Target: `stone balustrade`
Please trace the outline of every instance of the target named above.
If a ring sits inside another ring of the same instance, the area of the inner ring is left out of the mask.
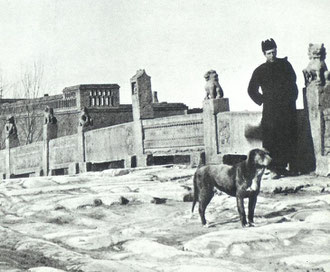
[[[261,147],[260,123],[261,119],[261,112],[229,112],[229,99],[224,98],[208,99],[203,101],[203,113],[187,114],[185,107],[179,104],[173,104],[166,108],[173,116],[161,116],[165,111],[161,111],[165,104],[152,102],[150,77],[143,70],[139,70],[137,74],[131,79],[132,87],[132,110],[133,120],[123,122],[120,124],[100,127],[94,117],[94,126],[80,126],[82,117],[77,114],[75,125],[77,129],[77,133],[65,136],[57,134],[62,122],[43,124],[43,138],[41,142],[18,147],[14,137],[7,137],[5,150],[0,150],[0,173],[6,178],[25,175],[42,175],[71,174],[111,167],[132,167],[149,165],[162,161],[154,159],[160,156],[171,157],[173,161],[164,159],[167,162],[181,161],[174,158],[184,157],[184,162],[196,165],[205,158],[206,164],[223,163],[225,156],[239,156],[246,155],[249,150],[253,148]],[[308,85],[304,90],[304,110],[298,110],[298,145],[296,165],[301,172],[310,172],[315,170],[318,175],[330,175],[330,85],[327,74],[323,85],[312,80],[308,81]],[[93,106],[95,100],[95,106],[111,104],[112,90],[98,90],[91,85],[86,85],[78,98],[76,88],[65,89],[63,102],[80,104],[87,101]]]

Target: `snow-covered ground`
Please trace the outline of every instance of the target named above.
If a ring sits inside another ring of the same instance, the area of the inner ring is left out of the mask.
[[[265,178],[262,182],[262,190],[257,203],[254,228],[241,228],[238,217],[235,198],[220,193],[216,194],[208,208],[206,216],[212,227],[208,228],[202,227],[197,210],[191,215],[191,203],[182,200],[191,194],[193,169],[182,166],[158,166],[149,168],[108,170],[101,172],[94,172],[73,176],[38,177],[34,178],[5,180],[0,183],[0,271],[13,272],[25,271],[38,272],[72,271],[77,272],[140,271],[179,271],[183,272],[240,271],[330,271],[330,178],[318,177],[312,175],[272,180]],[[156,204],[153,197],[166,198],[166,203]]]

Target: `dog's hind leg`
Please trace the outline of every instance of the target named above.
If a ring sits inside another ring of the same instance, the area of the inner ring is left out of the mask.
[[[257,200],[257,196],[250,196],[249,198],[248,215],[248,222],[250,226],[253,226],[254,220],[254,212],[256,205]]]
[[[193,178],[193,186],[194,190],[193,201],[192,208],[191,212],[193,213],[195,205],[198,199],[199,193],[199,189],[197,183],[197,179],[196,172]]]
[[[210,187],[200,188],[199,201],[199,212],[202,223],[204,225],[206,224],[205,211],[207,207],[214,195],[214,193],[213,188]]]
[[[238,211],[240,218],[240,222],[241,220],[242,227],[246,227],[247,225],[246,216],[244,206],[244,199],[242,197],[238,196],[236,196],[237,206]]]

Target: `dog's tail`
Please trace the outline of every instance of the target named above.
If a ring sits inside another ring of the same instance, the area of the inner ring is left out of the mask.
[[[194,208],[198,199],[199,192],[197,191],[199,190],[197,184],[197,170],[195,174],[194,173],[193,182],[194,193],[193,197],[192,212],[193,214]]]

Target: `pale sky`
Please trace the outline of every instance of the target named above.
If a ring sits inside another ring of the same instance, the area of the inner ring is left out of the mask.
[[[330,0],[225,0],[221,1],[187,0],[178,1],[160,0],[38,0],[0,0],[0,66],[5,81],[11,82],[17,80],[23,67],[36,61],[44,63],[47,86],[43,93],[58,94],[66,87],[79,84],[98,83],[118,83],[121,87],[121,103],[131,103],[129,80],[138,69],[145,69],[152,81],[152,90],[158,92],[159,101],[182,102],[191,107],[201,107],[204,96],[204,73],[212,68],[218,72],[220,83],[224,90],[225,96],[229,98],[231,110],[257,110],[262,108],[255,105],[247,94],[247,86],[253,70],[265,60],[260,47],[261,41],[273,37],[278,45],[278,57],[288,57],[297,74],[299,91],[303,88],[303,80],[302,71],[308,64],[307,48],[309,43],[323,43],[330,52]],[[301,107],[301,92],[297,105]]]

